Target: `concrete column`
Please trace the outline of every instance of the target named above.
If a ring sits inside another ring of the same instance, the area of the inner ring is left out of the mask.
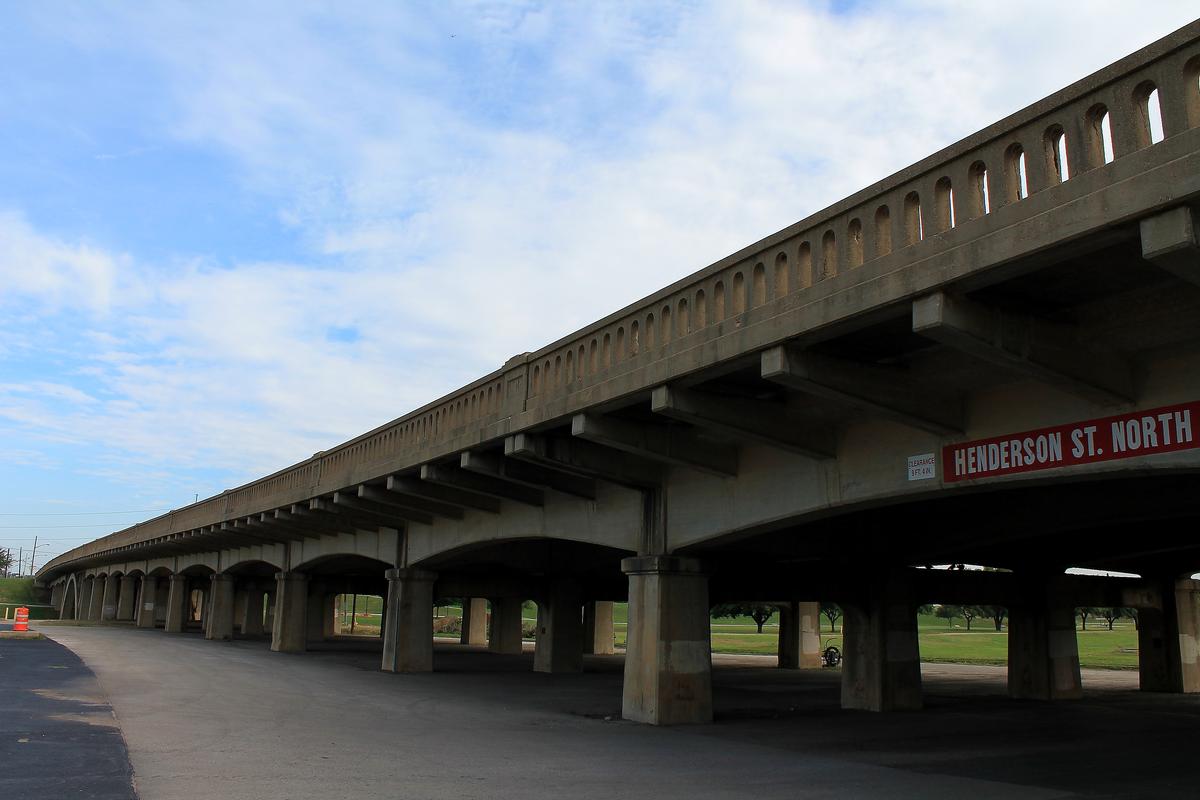
[[[322,642],[334,635],[334,621],[333,606],[336,595],[326,594],[326,587],[322,584],[309,583],[308,602],[306,616],[306,638],[308,642]]]
[[[388,589],[383,648],[382,670],[392,672],[432,672],[433,650],[433,589],[436,573],[409,568],[387,570]]]
[[[205,638],[211,640],[220,640],[227,641],[233,639],[235,579],[231,574],[215,573],[211,577],[209,612],[206,628]]]
[[[154,620],[156,627],[160,622],[165,626],[168,609],[168,605],[170,590],[170,583],[169,579],[157,579],[157,589],[154,600],[155,604],[154,616]]]
[[[1198,660],[1197,643],[1200,638],[1200,581],[1186,580],[1167,580],[1161,582],[1162,609],[1138,609],[1139,670],[1140,688],[1144,691],[1179,693],[1200,693],[1200,664]]]
[[[537,629],[533,671],[549,673],[581,672],[583,647],[582,603],[577,582],[569,579],[557,579],[552,581],[545,596],[538,605]]]
[[[1030,575],[1021,577],[1019,600],[1010,607],[1008,681],[1009,695],[1014,698],[1043,700],[1074,699],[1083,696],[1075,626],[1075,605],[1062,575]]]
[[[52,606],[61,614],[63,602],[64,590],[64,583],[55,583],[51,589],[51,596],[50,601]]]
[[[145,575],[142,580],[142,587],[136,611],[136,626],[140,628],[154,628],[155,622],[159,584],[159,578]]]
[[[184,631],[189,599],[189,589],[187,576],[174,574],[169,577],[169,589],[165,627],[166,632],[173,632],[178,633]]]
[[[138,590],[138,577],[126,575],[121,578],[119,586],[115,617],[118,621],[133,620],[135,616],[135,608]]]
[[[117,602],[120,585],[122,581],[112,576],[108,576],[105,581],[102,604],[102,614],[101,619],[106,621],[115,620],[117,616]]]
[[[308,607],[308,578],[305,574],[294,572],[282,572],[276,574],[276,599],[271,650],[278,652],[304,652],[306,648],[306,619]]]
[[[711,655],[708,582],[699,561],[662,555],[623,559],[621,568],[629,578],[629,615],[623,693],[623,718],[659,725],[712,722]]]
[[[818,602],[793,602],[780,606],[779,615],[778,667],[788,669],[818,669],[822,666],[819,627],[820,607]]]
[[[276,606],[276,601],[277,595],[273,589],[266,591],[266,608],[264,618],[264,628],[268,631],[273,631],[274,627],[274,623]]]
[[[491,600],[492,610],[491,627],[489,632],[488,647],[491,652],[506,654],[522,654],[522,601],[517,598],[494,598]]]
[[[844,605],[843,637],[845,657],[842,669],[841,704],[843,708],[876,711],[913,710],[922,708],[922,689],[917,631],[916,605],[913,600],[910,583],[902,574],[887,572],[874,577],[868,574],[862,597]]]
[[[614,653],[613,603],[609,601],[594,601],[584,605],[583,630],[583,638],[584,654],[610,655]]]
[[[233,602],[233,629],[235,633],[242,634],[242,624],[245,616],[247,597],[247,590],[245,585],[235,583]]]
[[[103,608],[103,600],[107,585],[110,579],[97,577],[93,581],[89,599],[88,620],[95,621],[101,620]]]
[[[460,643],[465,645],[482,646],[487,643],[487,601],[483,598],[464,598]]]
[[[260,636],[264,633],[264,599],[265,593],[262,587],[256,583],[252,583],[247,586],[244,595],[244,599],[240,621],[240,628],[242,635],[247,637]]]

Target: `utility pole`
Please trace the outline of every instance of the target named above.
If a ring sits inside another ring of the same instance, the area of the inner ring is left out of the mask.
[[[21,577],[23,568],[23,547],[19,548],[19,553],[17,563],[17,577]]]
[[[33,548],[31,555],[30,568],[30,574],[33,575],[35,574],[35,570],[34,563],[36,556],[36,551],[38,547],[38,538],[35,534]]]

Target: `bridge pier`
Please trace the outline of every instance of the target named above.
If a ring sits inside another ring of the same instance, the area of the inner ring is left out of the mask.
[[[211,586],[208,617],[205,632],[205,639],[227,641],[233,638],[235,591],[235,577],[228,574],[216,573],[211,576]]]
[[[552,580],[546,593],[538,604],[537,632],[534,659],[534,671],[547,673],[582,672],[583,646],[582,601],[575,581],[565,578]]]
[[[155,624],[159,578],[150,576],[143,576],[142,580],[140,596],[138,600],[135,616],[135,626],[141,628],[153,628]]]
[[[918,710],[923,705],[916,609],[910,578],[897,571],[888,571],[869,576],[861,597],[843,604],[843,637],[845,657],[842,667],[841,704],[842,708],[875,711]]]
[[[1010,609],[1008,681],[1009,694],[1012,698],[1045,700],[1074,699],[1083,697],[1075,625],[1075,606],[1064,577],[1060,575],[1030,575],[1023,577],[1020,598]]]
[[[308,607],[308,576],[302,573],[292,572],[281,572],[276,574],[276,603],[273,623],[271,651],[292,653],[304,652],[306,648],[306,619]]]
[[[238,617],[241,634],[247,637],[254,637],[261,636],[264,632],[264,601],[265,593],[262,587],[251,581],[244,590],[241,613]]]
[[[118,590],[118,597],[116,607],[115,619],[122,621],[134,620],[135,614],[135,603],[138,590],[138,580],[136,576],[125,575],[121,578]]]
[[[1138,611],[1139,674],[1142,691],[1178,693],[1200,693],[1200,664],[1198,660],[1197,644],[1200,639],[1200,581],[1167,579],[1161,582],[1162,609],[1145,608]]]
[[[629,580],[629,612],[622,713],[625,719],[659,725],[712,722],[711,648],[708,591],[708,578],[698,560],[668,556],[645,556],[623,559],[621,566]]]
[[[435,573],[417,569],[387,569],[388,589],[384,622],[382,667],[383,671],[404,673],[432,671],[433,643],[433,584],[437,577]]]
[[[488,648],[491,652],[505,654],[520,654],[522,650],[522,602],[520,598],[491,598],[492,613],[491,626],[488,639]]]
[[[117,616],[117,601],[120,585],[120,581],[110,575],[105,580],[102,598],[101,614],[100,619],[107,621],[115,620]]]
[[[310,582],[308,587],[306,621],[305,626],[305,641],[318,643],[331,638],[334,634],[334,607],[337,595],[329,594],[327,586],[322,583]]]
[[[487,643],[487,600],[483,598],[463,598],[461,625],[460,643],[464,645],[481,646]]]
[[[167,605],[167,614],[165,624],[165,631],[171,633],[179,633],[183,631],[184,627],[189,593],[187,576],[179,574],[172,574],[169,579],[169,591]]]
[[[819,630],[820,608],[818,602],[799,602],[793,601],[779,607],[779,618],[778,667],[786,669],[813,669],[821,667],[820,638]]]
[[[615,652],[614,641],[613,608],[613,601],[593,601],[584,605],[583,631],[584,654],[610,655]]]

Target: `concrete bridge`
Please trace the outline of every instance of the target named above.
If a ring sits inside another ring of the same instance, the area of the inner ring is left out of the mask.
[[[1073,609],[1086,604],[1138,607],[1142,687],[1165,692],[1200,692],[1197,652],[1200,555],[1200,243],[1200,21],[779,232],[412,413],[269,476],[89,543],[54,559],[38,573],[64,617],[126,620],[172,632],[200,623],[210,640],[269,634],[273,651],[298,652],[333,635],[332,597],[345,591],[386,596],[381,667],[396,672],[431,670],[434,599],[465,597],[463,641],[519,652],[522,600],[538,602],[535,670],[579,671],[584,651],[612,651],[612,601],[630,602],[623,715],[658,724],[711,720],[709,606],[720,601],[763,601],[781,605],[780,666],[813,667],[817,658],[816,599],[835,600],[845,608],[844,706],[879,711],[922,705],[915,608],[928,601],[1004,604],[1010,611],[1009,687],[1014,696],[1057,700],[1081,694]],[[1142,577],[1117,580],[1064,574],[1071,566],[1120,570]],[[1000,572],[947,572],[923,567],[947,562],[989,565]]]

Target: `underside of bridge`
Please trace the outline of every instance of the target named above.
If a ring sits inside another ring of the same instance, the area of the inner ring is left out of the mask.
[[[757,601],[781,607],[780,666],[816,666],[818,600],[837,601],[846,611],[842,705],[869,710],[913,709],[922,705],[915,608],[927,602],[997,604],[1009,610],[1009,691],[1016,697],[1061,700],[1082,692],[1073,614],[1077,606],[1137,607],[1143,689],[1200,692],[1198,584],[1200,503],[1200,211],[1200,26],[1199,22],[934,156],[536,353],[523,354],[464,390],[288,469],[72,551],[42,568],[42,580],[59,586],[62,612],[180,630],[201,625],[209,639],[267,636],[274,651],[297,652],[338,639],[336,597],[363,595],[386,597],[380,627],[383,670],[412,673],[433,669],[433,607],[440,598],[463,599],[461,642],[504,654],[521,653],[523,601],[537,603],[535,670],[551,673],[582,670],[582,654],[612,652],[613,601],[629,601],[623,714],[657,724],[708,721],[712,715],[709,609],[714,602]],[[1067,575],[1072,567],[1132,573],[1132,579]],[[1153,138],[1149,93],[1159,92],[1162,137]],[[992,571],[935,570],[946,563],[984,565]]]

